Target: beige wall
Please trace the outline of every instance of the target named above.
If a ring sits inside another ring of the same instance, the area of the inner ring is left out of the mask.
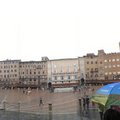
[[[104,60],[104,65],[105,75],[105,79],[114,79],[116,75],[117,76],[120,75],[120,53],[112,53],[110,54],[106,54]],[[115,78],[118,79],[120,78]]]
[[[25,84],[29,84],[40,85],[45,83],[46,85],[47,83],[47,62],[45,61],[29,61],[25,62],[21,62],[20,65],[20,82]]]
[[[98,55],[91,54],[87,54],[84,58],[85,58],[85,67],[86,79],[89,80],[104,80],[104,58],[105,54],[103,50],[99,50],[101,51],[98,51]]]
[[[0,61],[0,77],[1,83],[10,84],[14,84],[19,82],[19,66],[20,60],[6,60],[4,61]]]
[[[52,82],[53,84],[62,83],[67,83],[74,82],[78,81],[78,59],[76,58],[74,59],[60,59],[52,60],[48,61],[48,82]]]
[[[41,84],[48,84],[46,83],[51,82],[54,84],[73,83],[77,82],[82,78],[84,78],[86,80],[96,80],[115,79],[120,79],[120,53],[111,53],[107,54],[103,51],[105,50],[99,50],[97,55],[92,54],[88,54],[85,56],[76,58],[64,59],[58,59],[50,60],[46,57],[42,57],[42,60],[40,61],[27,61],[21,62],[21,60],[10,60],[0,61],[0,79],[1,83],[10,84],[8,83],[12,84],[19,83],[40,85]]]

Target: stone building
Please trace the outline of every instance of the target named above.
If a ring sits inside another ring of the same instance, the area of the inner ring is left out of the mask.
[[[24,85],[29,85],[29,86],[33,85],[38,87],[42,87],[46,88],[47,86],[47,61],[48,59],[44,57],[43,59],[42,57],[42,61],[28,61],[20,62],[20,67],[19,65],[20,71],[20,83]]]
[[[86,77],[85,64],[85,57],[78,57],[78,78],[80,83],[78,84],[81,84],[81,81],[83,78],[85,83],[86,81]]]
[[[69,58],[71,59],[59,59],[49,60],[48,63],[48,83],[53,83],[51,84],[55,87],[63,87],[76,86],[78,83],[78,58],[71,58],[73,59]]]
[[[82,78],[86,81],[94,82],[98,81],[111,80],[119,80],[120,78],[120,53],[105,53],[104,50],[98,50],[98,54],[96,55],[93,53],[89,53],[84,56],[76,58],[60,59],[49,60],[47,57],[42,57],[42,61],[30,61],[12,60],[8,60],[0,61],[0,85],[14,85],[18,84],[31,86],[29,85],[32,85],[38,87],[44,87],[44,88],[48,87],[49,82],[50,83],[55,87],[63,87],[78,86],[81,84],[81,80]]]
[[[85,76],[86,80],[104,80],[104,60],[105,54],[103,50],[99,50],[98,53],[98,55],[96,55],[92,53],[88,54],[85,56],[84,55],[85,63],[85,70],[86,78]]]
[[[110,54],[106,54],[104,57],[104,67],[105,79],[108,80],[120,79],[120,53],[108,53]]]
[[[0,84],[4,85],[8,85],[13,84],[13,85],[17,83],[19,83],[19,63],[22,61],[20,60],[3,60],[5,61],[0,61]]]

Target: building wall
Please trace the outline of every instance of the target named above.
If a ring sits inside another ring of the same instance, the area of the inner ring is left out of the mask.
[[[78,82],[78,59],[76,58],[74,59],[60,59],[52,60],[48,61],[48,82],[51,82],[53,84],[62,84],[67,83],[65,84],[70,83],[74,83]]]
[[[99,50],[101,51],[98,51],[98,55],[94,55],[93,53],[91,54],[87,54],[85,57],[84,55],[85,61],[85,66],[86,80],[104,80],[104,60],[105,54],[103,50]]]
[[[19,66],[20,60],[7,60],[3,61],[0,61],[0,83],[3,84],[12,84],[19,83]]]
[[[21,62],[20,65],[20,82],[23,84],[28,84],[32,85],[45,86],[47,85],[47,61],[29,61],[25,62]]]
[[[78,77],[80,81],[82,78],[86,80],[86,76],[85,65],[85,58],[83,57],[79,57],[78,60],[78,69],[79,67],[78,72]]]
[[[109,53],[111,54],[106,54],[104,60],[104,66],[105,74],[104,72],[105,76],[105,79],[120,79],[120,53]]]
[[[78,83],[79,85],[79,81],[83,78],[86,80],[107,80],[120,79],[120,53],[111,53],[107,54],[103,51],[105,50],[99,50],[97,55],[96,55],[92,53],[89,54],[89,53],[85,56],[76,58],[64,59],[58,59],[50,60],[46,57],[42,57],[42,60],[40,61],[23,61],[23,62],[20,60],[8,60],[0,61],[0,84],[15,84],[17,83],[34,85],[41,86],[47,86],[47,83],[51,82],[53,84],[63,84]]]

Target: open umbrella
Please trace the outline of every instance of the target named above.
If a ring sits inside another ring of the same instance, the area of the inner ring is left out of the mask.
[[[120,82],[115,83],[109,84],[108,84],[104,86],[97,90],[95,94],[91,97],[91,100],[96,103],[100,104],[106,107],[107,108],[111,106],[112,105],[116,105],[120,106]]]

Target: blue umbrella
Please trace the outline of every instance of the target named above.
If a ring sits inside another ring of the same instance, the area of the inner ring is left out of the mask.
[[[91,100],[96,103],[103,105],[106,107],[110,107],[112,105],[118,105],[119,107],[120,103],[120,82],[115,83],[109,84],[108,84],[104,86],[97,90],[95,94],[92,96]]]

